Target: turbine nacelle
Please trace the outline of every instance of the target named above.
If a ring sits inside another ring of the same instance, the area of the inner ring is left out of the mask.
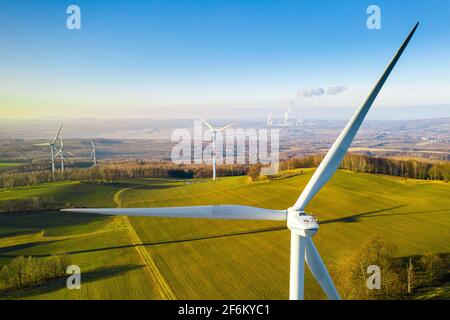
[[[287,209],[287,225],[288,229],[304,237],[313,237],[317,232],[319,227],[317,219],[314,216],[306,214],[304,211],[301,211],[293,207]]]

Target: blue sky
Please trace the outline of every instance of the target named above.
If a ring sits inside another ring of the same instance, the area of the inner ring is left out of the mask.
[[[416,21],[421,23],[419,30],[390,78],[377,103],[380,108],[450,106],[450,18],[450,0],[414,1],[371,1],[355,0],[305,1],[225,0],[193,1],[189,0],[171,1],[39,1],[0,0],[0,71],[0,118],[46,118],[99,117],[103,118],[144,117],[158,118],[212,116],[216,114],[226,117],[247,117],[268,111],[281,113],[287,103],[293,105],[294,113],[303,108],[330,108],[355,107],[362,102],[386,64]],[[342,85],[348,89],[339,95],[308,98],[295,95],[300,89],[325,88]],[[366,26],[366,9],[371,3],[381,7],[382,30],[369,30]],[[67,30],[66,25],[66,7],[71,4],[80,5],[82,30]]]

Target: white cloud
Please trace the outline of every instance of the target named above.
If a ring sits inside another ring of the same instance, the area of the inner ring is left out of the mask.
[[[347,87],[343,86],[333,86],[325,90],[325,89],[319,87],[310,89],[301,89],[297,92],[297,96],[303,98],[307,98],[318,97],[324,95],[337,95],[347,90]]]
[[[334,87],[329,87],[326,93],[328,95],[336,95],[341,93],[347,90],[347,87],[343,86],[332,86]]]
[[[325,92],[326,91],[322,88],[314,88],[310,89],[300,89],[297,94],[298,97],[307,98],[309,98],[323,95]]]

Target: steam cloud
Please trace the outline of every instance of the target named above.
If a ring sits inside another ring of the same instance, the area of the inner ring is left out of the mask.
[[[267,121],[267,126],[270,126],[268,127],[272,126],[273,121],[272,118],[272,113],[269,113]]]
[[[337,95],[347,90],[347,87],[343,86],[335,86],[333,87],[329,87],[326,93],[328,94],[326,95]]]
[[[312,89],[300,89],[297,94],[297,96],[307,98],[315,97],[316,96],[320,96],[324,94],[325,92],[323,88],[314,88]]]
[[[328,95],[337,95],[347,90],[347,87],[343,86],[332,86],[334,87],[330,87],[326,90],[322,88],[318,87],[319,88],[305,89],[300,89],[297,94],[298,97],[305,98],[319,97],[325,94]]]

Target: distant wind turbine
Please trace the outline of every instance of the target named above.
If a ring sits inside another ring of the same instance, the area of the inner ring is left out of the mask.
[[[287,226],[291,233],[290,279],[289,298],[295,300],[304,298],[304,259],[312,274],[325,292],[329,299],[341,299],[323,261],[311,238],[317,233],[319,225],[316,219],[305,212],[305,208],[312,199],[330,179],[334,175],[359,129],[366,115],[391,72],[404,51],[417,28],[418,22],[406,38],[379,79],[366,100],[355,112],[316,170],[293,207],[283,210],[276,210],[237,205],[213,205],[184,207],[138,208],[82,209],[64,209],[63,211],[113,215],[172,217],[222,219],[255,220],[287,220]]]
[[[213,164],[213,180],[216,180],[216,140],[217,132],[218,132],[222,131],[235,124],[236,122],[231,123],[223,127],[218,129],[214,129],[208,122],[202,119],[200,119],[212,132],[212,139],[213,141],[212,146],[213,160],[212,158]]]
[[[56,135],[52,141],[48,143],[45,143],[35,144],[35,146],[48,146],[50,147],[51,155],[52,175],[52,180],[55,181],[55,152],[57,152],[56,147],[56,142],[59,136],[63,126],[63,123],[61,123],[61,125]]]
[[[96,152],[96,148],[94,143],[92,139],[90,141],[92,145],[92,151],[90,155],[90,159],[93,159],[93,166],[96,166],[97,164]]]

